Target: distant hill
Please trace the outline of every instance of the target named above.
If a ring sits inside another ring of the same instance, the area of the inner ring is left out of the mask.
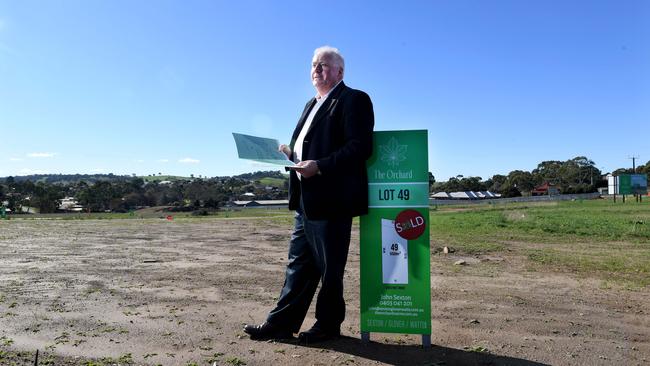
[[[265,185],[266,186],[270,186],[274,187],[283,188],[285,183],[288,179],[287,179],[267,177],[259,180],[261,184]]]
[[[94,183],[98,181],[103,181],[116,182],[127,181],[133,178],[132,176],[124,175],[116,175],[112,174],[43,174],[19,176],[13,176],[14,181],[19,182],[30,181],[35,183],[40,182],[51,184],[67,184],[76,183],[80,181],[84,181],[88,183]],[[0,182],[5,182],[8,177],[0,178]]]
[[[30,181],[35,183],[40,182],[51,184],[71,184],[83,181],[90,183],[94,183],[99,181],[118,182],[130,181],[135,178],[139,178],[146,182],[175,181],[186,181],[196,179],[219,179],[230,178],[230,176],[222,177],[191,177],[167,175],[154,175],[144,176],[122,175],[116,175],[112,174],[45,174],[18,176],[13,177],[14,181],[19,182]],[[278,171],[259,171],[252,173],[246,173],[234,176],[232,177],[252,181],[260,181],[261,184],[272,186],[282,187],[289,176]],[[0,178],[0,183],[4,183],[8,177]]]
[[[143,181],[147,182],[151,182],[172,181],[170,182],[179,181],[184,181],[193,179],[195,178],[189,177],[180,176],[164,175],[153,175],[151,176],[141,176],[137,177],[143,179]]]
[[[280,188],[284,188],[288,181],[289,176],[288,174],[284,174],[279,171],[259,171],[254,173],[245,173],[234,177],[237,178],[248,180],[256,182],[265,186],[270,186]]]
[[[275,178],[285,180],[290,176],[279,171],[258,171],[253,173],[244,173],[233,177],[250,180],[261,180],[264,178]]]

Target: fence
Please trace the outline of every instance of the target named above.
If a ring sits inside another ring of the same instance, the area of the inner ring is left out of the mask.
[[[466,204],[476,204],[499,203],[524,202],[562,201],[573,200],[581,200],[596,199],[602,196],[596,192],[597,193],[575,194],[554,195],[548,196],[539,196],[519,197],[484,199],[476,199],[464,200],[454,199],[456,200],[448,199],[430,199],[429,204],[433,206],[437,205]]]

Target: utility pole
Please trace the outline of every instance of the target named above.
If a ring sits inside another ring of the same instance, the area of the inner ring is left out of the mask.
[[[627,157],[632,160],[633,166],[633,174],[636,174],[636,171],[635,160],[639,158],[639,156],[634,156]],[[640,192],[638,195],[636,192],[634,193],[635,201],[638,202],[640,197]]]
[[[640,158],[638,157],[640,156],[631,156],[627,158],[630,159],[631,159],[633,163],[633,174],[636,174],[635,160]]]

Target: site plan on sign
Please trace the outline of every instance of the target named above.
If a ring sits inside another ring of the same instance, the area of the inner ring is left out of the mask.
[[[239,158],[288,167],[294,166],[295,163],[287,159],[284,153],[278,151],[279,143],[277,140],[269,138],[259,137],[242,134],[234,133],[233,134],[237,148]]]

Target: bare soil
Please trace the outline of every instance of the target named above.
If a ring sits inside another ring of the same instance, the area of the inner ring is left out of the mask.
[[[0,365],[32,365],[38,349],[40,365],[126,365],[378,365],[650,365],[650,288],[630,290],[605,284],[599,279],[533,267],[526,259],[507,252],[486,256],[464,257],[432,250],[432,287],[433,347],[423,350],[419,336],[396,334],[372,334],[370,344],[361,344],[359,330],[359,251],[358,228],[354,229],[346,277],[347,316],[340,339],[307,348],[294,342],[253,342],[242,331],[243,324],[262,322],[277,299],[283,280],[288,238],[291,232],[291,216],[277,218],[218,219],[214,218],[177,220],[151,219],[106,220],[13,220],[0,222]],[[314,321],[312,308],[302,328],[309,328]],[[453,266],[458,259],[466,259],[466,266]]]

